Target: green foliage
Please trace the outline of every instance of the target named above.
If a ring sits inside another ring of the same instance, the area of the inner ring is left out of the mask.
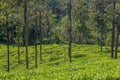
[[[2,2],[0,2],[0,25],[5,22],[6,18],[4,15],[1,15],[7,7],[8,5],[6,3]]]
[[[0,55],[0,79],[5,80],[27,80],[25,79],[32,80],[54,80],[95,80],[93,79],[102,80],[119,80],[120,78],[119,74],[120,70],[120,66],[119,59],[118,60],[110,59],[109,56],[109,47],[105,46],[104,47],[102,55],[99,50],[99,46],[95,45],[81,45],[73,44],[72,55],[73,62],[70,64],[67,57],[67,45],[62,44],[60,45],[55,44],[51,45],[43,45],[43,61],[41,62],[39,62],[39,57],[38,59],[39,65],[37,69],[35,68],[34,67],[34,55],[35,51],[34,50],[34,46],[29,46],[29,64],[30,66],[28,70],[25,69],[25,60],[24,47],[21,47],[21,64],[18,64],[17,61],[17,47],[14,47],[10,46],[10,54],[11,62],[10,64],[11,70],[8,74],[6,71],[6,58],[7,60],[6,53],[6,45],[1,44]],[[65,51],[64,49],[65,47]],[[66,58],[65,56],[66,54]]]
[[[111,43],[106,43],[106,41],[110,41],[111,38],[110,37],[112,17],[112,7],[113,7],[112,3],[103,3],[104,0],[95,0],[95,3],[90,2],[90,4],[88,0],[72,0],[72,29],[73,39],[73,43],[80,43],[85,44],[83,43],[90,44],[98,44],[98,38],[103,44],[104,45],[109,44]],[[67,43],[68,37],[67,39],[68,16],[68,1],[60,0],[43,0],[45,1],[39,0],[30,0],[26,3],[28,3],[27,10],[27,20],[29,31],[29,44],[32,45],[34,44],[35,36],[35,32],[34,28],[36,27],[36,16],[38,19],[38,28],[41,24],[42,27],[43,38],[43,42],[44,44],[55,43]],[[7,20],[8,22],[9,31],[12,32],[13,32],[14,38],[12,42],[16,43],[16,39],[17,35],[16,34],[16,30],[18,26],[23,27],[24,27],[24,5],[23,0],[22,0],[11,0],[7,2],[5,1],[1,1],[0,4],[0,31],[1,29],[2,33],[0,33],[0,41],[2,42],[6,42],[5,24]],[[118,15],[120,11],[119,10],[119,3],[117,3],[116,6],[116,24],[119,24],[119,17]],[[24,28],[22,28],[21,34],[24,34]],[[24,38],[22,35],[22,43],[24,43]],[[40,24],[40,19],[41,18],[41,22]],[[40,17],[40,13],[41,13],[41,17]],[[9,34],[13,35],[12,34],[12,33]],[[8,16],[8,20],[7,19]]]

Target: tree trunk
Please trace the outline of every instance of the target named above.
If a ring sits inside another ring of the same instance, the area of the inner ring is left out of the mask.
[[[103,20],[104,21],[103,17],[104,13],[100,13],[102,14],[102,19],[101,26],[100,30],[101,29],[100,31],[101,35],[100,33],[101,38],[100,43],[100,49],[102,54],[103,48],[103,22],[104,24]]]
[[[115,53],[115,59],[117,59],[118,49],[119,38],[119,34],[120,34],[119,30],[117,30],[116,40]]]
[[[100,50],[102,54],[103,48],[103,36],[101,31],[101,35],[100,46]]]
[[[12,27],[11,38],[11,42],[14,48],[14,27]]]
[[[9,44],[9,31],[7,29],[7,48],[8,60],[8,73],[10,70],[10,57]]]
[[[115,57],[114,56],[114,48],[115,42],[114,44],[115,38],[115,7],[116,3],[115,0],[113,2],[113,15],[112,28],[112,34],[111,47],[111,58]]]
[[[35,33],[36,38],[35,43],[36,41],[35,46],[35,67],[37,68],[38,67],[37,60],[37,45],[38,33],[37,35],[38,31],[37,28],[38,30],[37,20],[37,16],[36,18],[36,27],[35,31],[36,35]]]
[[[20,65],[20,33],[18,28],[18,36],[17,40],[18,46],[18,62]]]
[[[24,27],[25,31],[25,41],[26,53],[26,69],[28,69],[28,31],[27,18],[27,0],[25,0],[24,3],[24,25],[25,29]]]
[[[10,69],[10,54],[9,45],[10,39],[9,41],[9,36],[8,23],[8,16],[7,19],[6,23],[7,35],[7,57],[8,61],[7,59],[8,65],[6,66],[8,66],[7,70],[9,73]]]
[[[9,73],[10,69],[10,49],[9,44],[10,42],[9,35],[10,37],[9,33],[8,20],[8,12],[6,10],[6,24],[5,25],[7,33],[7,70]],[[6,3],[8,3],[10,2],[6,0]]]
[[[40,61],[42,61],[42,27],[41,22],[42,24],[41,17],[41,13],[40,11],[40,15],[39,19],[40,23],[39,22],[40,30],[40,37],[39,35],[40,39]]]
[[[72,7],[71,4],[71,0],[69,0],[68,7],[68,18],[69,22],[68,31],[68,42],[69,40],[68,45],[68,55],[70,63],[72,62],[71,52],[72,46],[72,25],[71,12]]]

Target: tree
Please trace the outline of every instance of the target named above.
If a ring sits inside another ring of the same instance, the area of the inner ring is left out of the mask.
[[[115,52],[115,57],[117,60],[118,52],[118,46],[119,40],[120,30],[120,26],[118,26],[117,31],[116,37],[116,41]]]
[[[8,24],[9,26],[8,20],[9,16],[8,18],[9,14],[8,12],[7,12],[9,4],[9,1],[6,0],[6,4],[8,5],[6,11],[5,10],[6,15],[5,13],[6,17],[6,21],[5,25],[7,33],[7,70],[9,73],[10,69],[10,50],[9,43],[10,45],[9,34],[9,28]]]
[[[96,6],[96,11],[99,13],[96,13],[96,18],[97,26],[98,30],[97,28],[98,32],[98,35],[99,33],[98,38],[98,42],[100,45],[100,50],[102,53],[103,47],[102,47],[104,44],[104,39],[105,33],[107,30],[106,31],[106,26],[104,17],[105,13],[105,2],[102,0],[98,0]]]
[[[17,36],[18,49],[18,62],[20,65],[20,31],[18,27],[17,33],[18,31]]]
[[[40,10],[39,15],[39,28],[40,26],[39,33],[40,35],[39,36],[40,40],[39,38],[40,44],[40,61],[42,61],[42,43],[43,45],[42,40],[42,24],[41,26],[42,22],[41,17],[42,19],[41,15],[42,17],[41,12]]]
[[[112,22],[112,33],[111,46],[111,58],[115,57],[114,56],[114,51],[115,39],[115,14],[116,4],[116,0],[113,0],[113,9]]]
[[[36,16],[36,23],[35,34],[36,32],[35,37],[36,35],[35,44],[35,67],[37,68],[38,67],[37,60],[37,46],[38,34],[38,21]]]
[[[117,60],[118,52],[118,47],[119,41],[120,29],[120,13],[118,13],[118,15],[115,21],[116,28],[117,30],[115,31],[117,31],[116,35],[116,39],[115,52],[115,57]]]
[[[23,31],[23,19],[24,21],[23,14],[21,13],[23,10],[23,6],[22,5],[23,1],[20,0],[16,0],[15,4],[14,2],[14,6],[13,9],[14,7],[13,14],[13,25],[12,23],[13,27],[12,25],[13,28],[14,26],[13,31],[14,38],[13,39],[16,46],[17,44],[18,49],[17,47],[18,51],[18,53],[17,51],[18,55],[18,64],[22,63],[21,62],[21,58],[20,47],[22,45],[23,41],[23,35],[22,37]]]
[[[28,29],[27,16],[27,0],[24,0],[24,24],[25,36],[25,41],[26,53],[26,69],[28,69]]]
[[[8,21],[8,15],[6,11],[6,24],[7,36],[7,52],[8,64],[8,69],[7,70],[9,73],[10,69],[10,51],[9,48],[10,50],[9,45],[9,41],[10,43],[9,38],[9,34]]]
[[[68,5],[68,18],[69,22],[68,27],[68,55],[70,63],[72,62],[71,52],[72,46],[72,18],[71,17],[72,5],[71,6],[72,1],[70,0],[69,0]]]

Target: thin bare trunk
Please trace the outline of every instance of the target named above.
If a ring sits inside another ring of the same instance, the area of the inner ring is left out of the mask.
[[[18,45],[18,62],[20,65],[20,39],[19,41],[20,37],[20,33],[18,28],[18,37],[17,41]]]
[[[117,31],[116,40],[115,53],[115,57],[117,60],[118,52],[118,47],[119,39],[119,35],[120,33],[118,29]]]
[[[41,11],[40,14],[40,19],[39,17],[40,24],[39,22],[40,30],[40,61],[42,61],[42,27],[41,22],[42,24],[41,17]]]
[[[8,62],[8,66],[7,70],[9,73],[10,69],[10,52],[9,47],[9,43],[10,39],[9,41],[9,36],[8,23],[8,17],[6,23],[7,35],[7,57],[8,61],[6,62]]]
[[[9,35],[10,37],[9,33],[8,20],[8,12],[6,10],[6,24],[5,25],[7,33],[7,70],[9,73],[10,69],[10,47],[9,46],[10,42]],[[8,2],[10,1],[6,0],[6,3],[10,3]]]
[[[101,29],[100,31],[101,35],[100,34],[101,37],[100,44],[101,48],[100,46],[101,54],[103,50],[103,22],[104,24],[103,20],[104,21],[103,17],[104,13],[100,13],[102,14],[102,20],[101,24],[102,22],[101,26],[100,30]]]
[[[37,16],[36,18],[36,27],[35,34],[36,32],[35,36],[36,34],[36,39],[35,43],[36,41],[35,50],[35,67],[37,68],[38,67],[37,60],[37,46],[38,34],[37,35],[38,31],[37,28],[38,30],[37,20]]]
[[[25,0],[24,3],[24,25],[25,29],[24,27],[25,31],[25,41],[26,53],[26,69],[28,69],[28,31],[27,18],[27,1]]]
[[[115,57],[114,56],[114,48],[115,42],[114,44],[115,38],[115,7],[116,3],[115,0],[113,2],[113,15],[112,28],[112,34],[111,47],[111,58]]]
[[[68,45],[68,53],[70,64],[72,61],[71,53],[72,45],[72,25],[71,12],[72,7],[71,4],[71,0],[69,0],[68,9],[68,18],[69,22],[68,31],[68,42],[69,40]]]

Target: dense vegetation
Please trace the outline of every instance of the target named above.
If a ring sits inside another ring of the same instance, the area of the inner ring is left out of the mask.
[[[119,79],[119,57],[119,51],[120,19],[120,0],[1,0],[0,3],[0,61],[0,79],[42,79],[44,80],[49,79],[53,80],[54,79],[68,80],[73,79],[71,80],[82,79],[87,80],[94,79],[109,79],[107,80]],[[118,60],[114,60],[113,58],[118,59]]]
[[[111,59],[109,53],[110,53],[109,48],[109,47],[104,46],[103,51],[103,53],[100,52],[99,47],[100,46],[94,45],[85,45],[73,44],[73,50],[72,48],[73,53],[72,58],[73,56],[73,60],[72,64],[68,63],[67,52],[67,50],[64,51],[64,48],[67,48],[67,45],[60,45],[54,44],[52,45],[44,45],[43,52],[43,61],[38,63],[39,67],[40,68],[35,68],[34,62],[35,58],[34,54],[35,50],[34,51],[35,47],[34,46],[30,46],[29,49],[30,50],[29,53],[30,69],[26,70],[25,67],[25,60],[24,47],[21,47],[21,64],[18,64],[17,59],[17,47],[10,46],[11,50],[11,70],[8,74],[6,71],[6,52],[5,45],[2,45],[3,48],[0,49],[0,79],[5,80],[27,80],[25,79],[32,80],[39,80],[37,79],[44,80],[84,80],[95,80],[93,79],[102,80],[119,80],[120,76],[119,77],[120,67],[120,63],[119,61],[120,59],[114,60],[116,59]]]
[[[91,2],[88,0],[73,0],[72,3],[72,14],[71,12],[72,20],[72,25],[73,43],[80,43],[85,44],[83,43],[94,44],[99,44],[99,46],[102,40],[102,45],[109,45],[111,40],[111,34],[110,34],[112,30],[113,6],[112,0],[104,0],[104,2],[98,0]],[[26,15],[27,20],[29,41],[29,45],[33,45],[35,44],[34,42],[36,38],[35,33],[36,35],[36,26],[38,26],[37,30],[37,34],[40,35],[40,25],[42,28],[42,40],[44,44],[57,43],[64,43],[66,42],[68,37],[67,32],[67,28],[69,23],[68,14],[68,1],[60,0],[44,0],[46,1],[38,0],[40,1],[34,0],[29,0],[27,3],[27,17]],[[7,21],[10,39],[10,43],[13,44],[17,44],[17,39],[19,34],[20,41],[20,45],[24,45],[24,39],[25,39],[24,35],[25,31],[24,26],[24,0],[18,0],[14,1],[14,0],[4,1],[4,0],[0,2],[0,11],[1,9],[0,16],[0,27],[1,31],[0,36],[0,42],[5,42],[7,41],[6,27],[6,21]],[[115,19],[116,17],[116,25],[119,25],[119,3],[116,2]],[[39,44],[39,39],[38,42]],[[8,17],[8,21],[7,19]]]

